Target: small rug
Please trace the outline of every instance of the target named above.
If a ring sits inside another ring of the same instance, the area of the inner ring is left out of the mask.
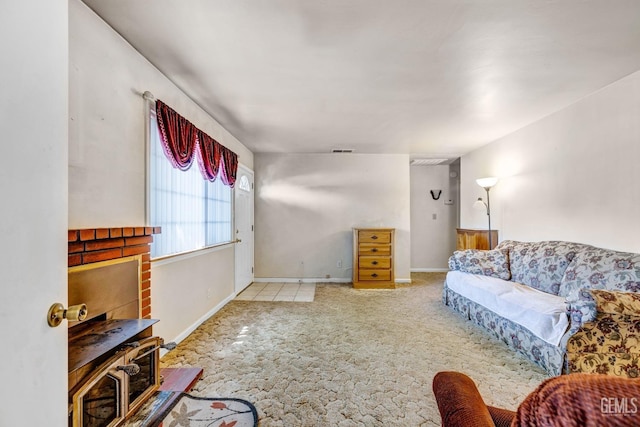
[[[177,427],[181,426],[198,427],[256,427],[258,424],[258,418],[256,408],[249,402],[241,399],[227,398],[202,398],[183,393],[177,402],[166,414],[157,425],[159,427]]]

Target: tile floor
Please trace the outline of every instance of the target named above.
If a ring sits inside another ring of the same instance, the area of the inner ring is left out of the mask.
[[[313,302],[315,293],[316,283],[286,283],[280,282],[258,283],[254,282],[239,294],[235,299],[247,301],[277,301],[300,302]]]

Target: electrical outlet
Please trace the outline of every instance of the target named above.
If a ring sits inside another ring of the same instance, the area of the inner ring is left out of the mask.
[[[212,290],[213,289],[209,288],[207,290],[207,299],[210,299],[212,296]]]
[[[435,213],[432,214],[432,219],[435,220],[437,219],[437,214]]]
[[[342,268],[342,260],[338,260],[337,263],[337,268]]]

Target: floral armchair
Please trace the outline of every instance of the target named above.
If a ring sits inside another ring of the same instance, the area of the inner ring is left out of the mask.
[[[640,294],[633,292],[624,292],[604,290],[590,290],[590,294],[595,302],[596,315],[594,320],[585,323],[567,340],[567,363],[569,372],[597,373],[630,378],[640,378]]]

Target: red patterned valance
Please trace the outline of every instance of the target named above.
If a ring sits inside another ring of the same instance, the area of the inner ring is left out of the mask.
[[[207,134],[199,130],[198,129],[197,136],[199,147],[199,152],[198,161],[202,175],[206,179],[210,181],[215,181],[219,171],[221,155],[221,145]]]
[[[236,175],[238,166],[238,159],[237,154],[233,152],[225,147],[221,147],[221,155],[222,159],[221,170],[221,176],[223,183],[231,187],[234,187],[236,179]]]
[[[214,182],[219,172],[224,184],[233,187],[235,183],[238,165],[238,155],[222,145],[180,115],[161,101],[156,100],[156,114],[164,153],[174,167],[184,171],[191,167],[196,152],[198,157],[198,162],[203,178]]]
[[[165,104],[159,100],[156,103],[156,115],[162,143],[165,154],[174,167],[184,171],[189,169],[193,161],[194,150],[196,143],[196,128],[187,120]]]

